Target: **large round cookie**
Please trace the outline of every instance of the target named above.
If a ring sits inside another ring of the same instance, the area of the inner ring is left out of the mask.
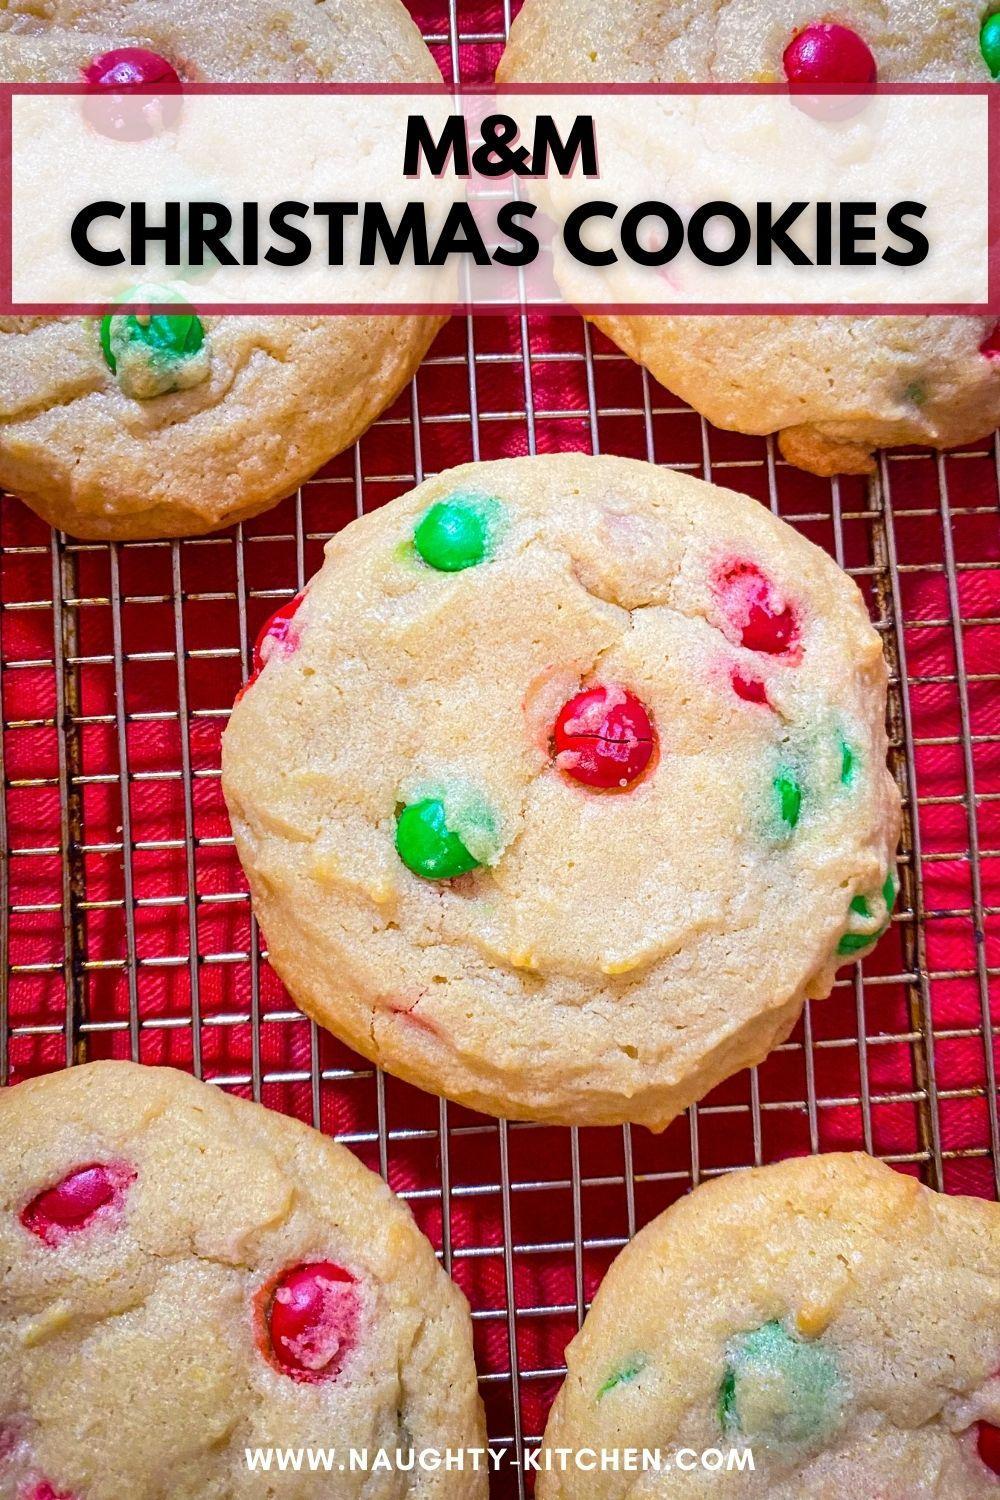
[[[991,338],[993,319],[916,316],[892,318],[620,316],[593,319],[624,351],[716,425],[749,433],[778,433],[782,452],[789,461],[820,474],[871,471],[874,447],[914,443],[948,447],[981,438],[1000,423],[1000,343]],[[733,0],[721,5],[672,0],[525,0],[497,74],[502,81],[606,83],[784,81],[783,52],[792,40],[811,26],[833,23],[853,29],[873,53],[881,82],[990,82],[990,73],[978,44],[984,5],[936,0],[853,0],[830,10],[812,0]]]
[[[254,514],[279,500],[360,435],[409,380],[440,324],[428,317],[204,317],[204,344],[166,361],[154,354],[156,380],[129,378],[130,362],[112,347],[113,373],[104,354],[97,319],[0,319],[0,485],[19,495],[52,524],[85,538],[136,538],[204,533]],[[7,80],[77,80],[94,59],[123,46],[141,46],[166,58],[184,81],[436,81],[441,77],[400,0],[102,0],[14,0],[0,8],[0,78]],[[149,343],[134,340],[130,353],[132,372],[149,377]]]
[[[334,1464],[348,1463],[347,1447],[389,1450],[478,1446],[485,1440],[467,1307],[403,1204],[350,1153],[312,1129],[170,1070],[101,1062],[0,1090],[0,1495],[5,1500],[238,1500],[242,1497],[425,1497],[430,1500],[486,1500],[485,1476],[460,1471],[250,1473],[245,1448],[335,1446]]]
[[[568,1375],[549,1418],[544,1442],[551,1449],[657,1449],[671,1467],[660,1474],[560,1471],[540,1474],[538,1500],[612,1500],[636,1493],[705,1500],[988,1500],[996,1495],[1000,1450],[1000,1206],[976,1199],[943,1197],[861,1154],[821,1156],[731,1175],[701,1186],[643,1229],[612,1266],[567,1354]],[[753,1454],[753,1471],[728,1467],[733,1452]],[[714,1469],[701,1467],[699,1456],[714,1449]]]
[[[260,644],[261,673],[236,707],[223,742],[223,789],[272,962],[302,1008],[367,1056],[422,1086],[494,1113],[580,1124],[637,1121],[659,1129],[722,1078],[762,1057],[791,1030],[806,997],[827,994],[837,966],[875,941],[894,898],[899,795],[885,764],[886,666],[857,589],[827,556],[751,499],[632,460],[561,455],[474,465],[444,473],[337,534],[294,617],[285,609]]]

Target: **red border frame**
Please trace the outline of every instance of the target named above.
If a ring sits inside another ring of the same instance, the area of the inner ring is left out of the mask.
[[[578,303],[556,302],[317,304],[210,303],[198,301],[198,310],[210,316],[270,315],[291,316],[443,316],[474,313],[521,314],[529,309],[599,316],[977,316],[1000,315],[1000,93],[996,84],[878,83],[869,91],[877,95],[984,95],[987,99],[987,209],[989,232],[986,303],[923,304],[897,303],[760,303],[742,307],[716,303]],[[565,84],[500,83],[453,87],[444,84],[184,83],[183,91],[192,95],[274,95],[311,96],[322,94],[365,96],[406,95],[459,98],[465,95],[515,95],[644,96],[739,95],[787,96],[787,86],[781,83]],[[12,100],[16,95],[89,95],[93,89],[84,82],[44,83],[0,83],[0,316],[103,316],[108,303],[14,303],[12,255]],[[835,85],[812,89],[817,95],[841,96],[844,91]]]

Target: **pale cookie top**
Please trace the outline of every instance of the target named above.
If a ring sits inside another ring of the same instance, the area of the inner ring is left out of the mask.
[[[566,455],[471,466],[445,473],[338,534],[297,611],[262,648],[263,672],[235,709],[224,743],[224,788],[273,963],[303,1006],[361,1050],[428,1087],[498,1110],[558,1119],[635,1119],[659,1126],[716,1080],[761,1055],[791,1026],[806,995],[827,994],[837,965],[876,940],[895,898],[898,794],[885,765],[885,661],[857,589],[828,557],[752,500],[636,461]]]
[[[512,33],[501,71],[541,81],[562,78],[571,67],[573,80],[590,83],[663,81],[780,83],[786,79],[782,64],[784,49],[793,37],[815,23],[838,23],[853,29],[875,55],[879,79],[918,82],[989,82],[989,72],[979,47],[983,7],[972,3],[949,4],[936,0],[850,0],[848,7],[829,12],[813,0],[770,0],[762,5],[753,0],[596,0],[526,0]]]
[[[484,1500],[486,1479],[456,1472],[306,1473],[268,1480],[246,1468],[245,1447],[316,1445],[378,1449],[478,1445],[484,1438],[467,1306],[405,1208],[349,1151],[299,1123],[169,1070],[99,1062],[0,1090],[0,1496],[5,1500],[225,1500],[268,1495],[304,1500],[322,1496]]]
[[[1000,1440],[1000,1205],[975,1199],[944,1197],[862,1154],[806,1158],[725,1177],[699,1187],[642,1230],[614,1263],[567,1354],[568,1376],[549,1418],[545,1442],[552,1448],[658,1448],[664,1455],[720,1449],[726,1460],[721,1469],[662,1473],[542,1474],[539,1500],[610,1500],[650,1493],[679,1500],[988,1500],[997,1493]],[[753,1469],[728,1467],[730,1451],[753,1454]]]
[[[993,317],[778,317],[765,315],[690,317],[598,314],[594,320],[621,348],[716,425],[750,433],[778,432],[784,457],[819,474],[873,471],[875,447],[914,443],[948,447],[983,438],[1000,422],[1000,326]],[[832,10],[812,0],[580,0],[525,0],[497,73],[502,81],[549,83],[745,82],[862,89],[867,83],[988,83],[1000,73],[1000,24],[987,5],[943,0],[853,0]],[[966,144],[954,142],[956,166],[960,169]],[[613,299],[616,272],[608,271],[609,301]]]
[[[360,434],[406,384],[440,323],[427,317],[198,316],[198,280],[160,285],[152,274],[137,273],[133,300],[153,302],[184,293],[190,312],[139,317],[112,308],[106,318],[0,318],[0,482],[53,523],[76,535],[101,538],[168,536],[209,531],[260,511],[286,494]],[[20,0],[0,7],[0,80],[84,82],[113,98],[116,78],[167,79],[164,89],[193,81],[438,83],[441,76],[401,0]]]

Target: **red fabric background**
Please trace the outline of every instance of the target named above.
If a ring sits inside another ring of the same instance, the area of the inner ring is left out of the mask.
[[[707,1173],[811,1150],[864,1146],[905,1169],[956,1192],[996,1195],[996,1097],[989,1098],[987,1065],[1000,1021],[1000,524],[997,449],[991,442],[939,462],[930,454],[894,455],[883,469],[885,502],[855,479],[834,485],[786,468],[767,441],[713,431],[573,316],[455,320],[440,336],[415,385],[351,452],[329,463],[301,494],[241,530],[203,541],[110,547],[64,543],[13,499],[0,512],[0,626],[9,936],[7,1079],[11,1082],[80,1057],[132,1056],[191,1069],[249,1095],[257,1077],[263,1101],[337,1133],[408,1198],[429,1236],[444,1244],[442,1180],[450,1182],[447,1224],[453,1271],[475,1308],[478,1352],[493,1435],[514,1435],[516,1397],[524,1437],[540,1434],[569,1334],[625,1236]],[[328,534],[409,487],[417,476],[467,459],[599,447],[712,476],[767,503],[845,561],[864,590],[892,652],[904,651],[910,737],[897,736],[897,762],[912,820],[903,851],[904,891],[893,928],[863,970],[844,969],[838,986],[755,1075],[740,1074],[665,1133],[510,1128],[449,1105],[442,1120],[437,1101],[373,1071],[301,1018],[257,952],[244,885],[231,845],[218,782],[219,738],[259,623],[316,569]],[[452,33],[445,0],[413,0],[446,76],[457,58],[465,81],[490,77],[502,44],[503,7],[481,0],[458,4]],[[508,1322],[508,1278],[517,1310],[515,1392]]]

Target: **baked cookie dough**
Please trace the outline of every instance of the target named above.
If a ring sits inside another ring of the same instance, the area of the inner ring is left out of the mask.
[[[720,1080],[761,1058],[790,1032],[806,998],[827,995],[837,967],[874,943],[895,900],[899,797],[885,762],[885,659],[856,587],[824,553],[751,499],[638,461],[568,454],[471,465],[443,473],[337,534],[308,590],[261,633],[255,680],[237,704],[223,740],[223,784],[237,844],[274,966],[301,1007],[364,1055],[418,1085],[492,1113],[568,1123],[640,1122],[658,1130]]]
[[[799,1159],[706,1182],[644,1228],[615,1261],[567,1354],[568,1376],[551,1412],[545,1436],[548,1449],[658,1449],[671,1468],[659,1474],[543,1471],[538,1480],[538,1500],[608,1500],[650,1492],[685,1500],[764,1496],[784,1500],[991,1500],[1000,1467],[1000,1206],[978,1199],[940,1196],[861,1153]],[[753,1454],[753,1470],[729,1467],[729,1453]],[[723,1456],[722,1467],[702,1468],[697,1457],[710,1449]]]
[[[235,1500],[244,1496],[422,1497],[433,1500],[486,1500],[485,1474],[439,1470],[265,1474],[247,1469],[245,1448],[325,1446],[346,1462],[348,1447],[388,1450],[480,1446],[484,1440],[468,1309],[403,1204],[347,1150],[302,1124],[170,1070],[119,1063],[96,1063],[0,1090],[0,1496],[5,1500]]]
[[[205,533],[252,515],[275,503],[357,438],[408,382],[441,323],[429,317],[198,317],[195,305],[187,317],[164,315],[141,321],[125,313],[109,319],[0,318],[0,485],[18,495],[52,524],[83,538],[128,539]],[[159,66],[187,81],[436,82],[441,76],[400,0],[89,0],[11,0],[0,9],[0,80],[46,81],[155,76]]]
[[[781,452],[792,463],[821,475],[872,472],[875,448],[914,443],[944,448],[980,439],[1000,423],[1000,339],[994,319],[974,317],[659,316],[611,315],[592,319],[622,350],[717,426],[753,434],[778,433]],[[860,87],[874,75],[882,82],[988,82],[1000,71],[1000,25],[984,5],[933,0],[855,0],[829,11],[812,0],[730,0],[727,4],[669,0],[524,0],[498,71],[500,81],[608,83],[687,82],[829,83]]]

